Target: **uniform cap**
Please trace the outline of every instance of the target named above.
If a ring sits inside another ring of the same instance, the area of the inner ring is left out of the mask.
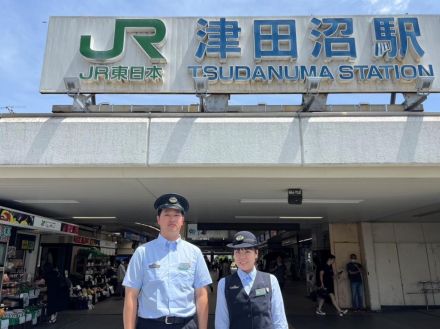
[[[155,204],[154,202],[154,207],[156,210],[167,209],[171,208],[172,209],[176,209],[180,211],[184,214],[188,211],[189,207],[189,204],[186,198],[178,194],[172,193],[168,194],[165,194],[156,199]]]
[[[241,231],[239,232],[238,232],[234,235],[233,242],[227,245],[227,247],[234,249],[253,248],[257,247],[260,245],[257,240],[254,234],[248,231]]]

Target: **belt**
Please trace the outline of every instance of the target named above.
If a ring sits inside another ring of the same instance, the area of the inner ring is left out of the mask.
[[[194,317],[195,316],[185,317],[166,316],[158,318],[152,318],[147,320],[151,320],[167,324],[185,324],[192,320]]]

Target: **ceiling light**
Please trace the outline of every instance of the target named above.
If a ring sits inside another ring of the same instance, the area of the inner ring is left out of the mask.
[[[157,231],[160,231],[160,229],[154,226],[150,225],[137,222],[135,222],[136,225],[140,225],[143,226],[148,227]]]
[[[323,219],[323,216],[272,216],[251,215],[242,215],[244,216],[239,215],[241,216],[236,216],[233,218],[238,219],[299,219],[308,220],[319,219]]]
[[[74,216],[71,218],[76,219],[115,219],[118,217],[110,216],[98,216],[94,217],[88,216]]]
[[[21,203],[38,204],[74,204],[79,203],[78,201],[74,200],[15,200],[13,201]]]
[[[307,220],[318,219],[323,219],[323,217],[321,216],[280,216],[279,219],[303,219]]]
[[[249,215],[247,216],[235,216],[235,219],[276,219],[279,217],[277,216],[265,216]]]
[[[303,203],[326,204],[358,204],[364,201],[365,200],[355,200],[345,199],[347,200],[341,199],[305,199],[304,198]]]
[[[302,203],[321,204],[358,204],[364,201],[365,200],[337,199],[303,199]],[[288,204],[288,201],[285,199],[242,199],[241,198],[240,203],[249,204],[267,203],[280,204]]]

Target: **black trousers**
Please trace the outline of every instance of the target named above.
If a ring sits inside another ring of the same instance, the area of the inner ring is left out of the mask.
[[[137,319],[137,324],[136,329],[197,329],[198,327],[195,315],[194,318],[185,324],[166,324],[163,322],[159,322],[154,320],[141,318],[139,316]]]

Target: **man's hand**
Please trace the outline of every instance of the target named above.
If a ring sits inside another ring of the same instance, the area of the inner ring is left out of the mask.
[[[198,323],[198,329],[207,329],[208,323],[208,311],[209,307],[208,300],[208,291],[206,286],[204,287],[198,288],[195,290],[196,300],[196,304]],[[124,328],[127,329],[129,328]]]
[[[125,296],[123,312],[123,317],[124,329],[135,329],[136,326],[137,310],[138,299],[139,291],[138,289],[126,287],[125,290]]]

